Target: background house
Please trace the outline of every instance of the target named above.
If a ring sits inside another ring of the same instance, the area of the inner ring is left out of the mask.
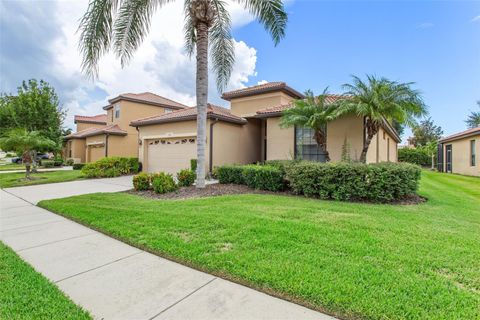
[[[480,127],[477,127],[458,133],[451,135],[439,140],[437,157],[438,169],[441,172],[464,174],[465,175],[480,176],[480,167],[478,163],[477,152],[480,148]]]

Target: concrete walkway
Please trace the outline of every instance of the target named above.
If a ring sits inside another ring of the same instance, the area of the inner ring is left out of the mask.
[[[48,168],[41,168],[36,170],[39,172],[43,172],[60,171],[68,171],[73,170],[73,167],[71,166],[62,166],[64,167]],[[0,174],[7,173],[24,173],[25,171],[25,169],[21,170],[8,170],[0,171]]]
[[[116,192],[131,189],[131,176],[109,179],[89,180],[5,189],[0,191],[0,240],[9,246],[36,269],[52,281],[75,302],[89,311],[97,319],[334,319],[325,315],[297,305],[164,259],[127,245],[34,205],[42,200],[96,192]]]

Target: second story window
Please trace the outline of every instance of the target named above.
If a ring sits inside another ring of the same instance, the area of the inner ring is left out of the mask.
[[[114,115],[117,120],[120,116],[120,105],[118,104],[117,103],[114,107]]]
[[[169,108],[164,108],[164,112],[167,113],[171,113],[173,110]]]

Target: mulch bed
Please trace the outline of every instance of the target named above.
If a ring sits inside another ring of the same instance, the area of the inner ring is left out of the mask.
[[[275,192],[252,189],[245,185],[225,184],[212,184],[207,186],[203,189],[198,189],[194,186],[180,188],[178,191],[164,194],[158,194],[153,191],[138,191],[132,190],[126,191],[127,193],[140,196],[151,199],[166,200],[179,200],[201,198],[227,195],[250,194],[258,194],[279,195],[300,197],[304,197],[300,195],[296,195],[289,191],[279,192]],[[399,205],[416,205],[427,201],[428,200],[417,195],[412,195],[400,200],[394,201],[386,204]],[[373,203],[366,201],[352,201],[350,202],[365,203]]]

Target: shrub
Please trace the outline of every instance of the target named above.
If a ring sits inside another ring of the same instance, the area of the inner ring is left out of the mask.
[[[116,177],[122,175],[133,173],[137,173],[139,169],[138,159],[134,158],[112,157],[105,157],[95,162],[85,165],[82,169],[82,173],[88,177],[92,178],[95,177]]]
[[[276,167],[266,165],[262,166],[258,165],[247,165],[249,166],[244,166],[242,171],[243,179],[246,185],[252,188],[263,190],[276,191],[283,190],[284,186],[284,176],[282,170]]]
[[[425,149],[419,148],[400,148],[402,149],[398,149],[398,161],[402,162],[406,162],[419,165],[422,166],[430,166],[431,164],[431,157]]]
[[[379,202],[386,202],[398,199],[416,193],[421,173],[420,167],[411,164],[401,163],[359,164],[361,163],[332,163],[300,162],[287,167],[286,170],[288,181],[293,192],[310,197],[318,197],[322,199],[349,200],[363,200]]]
[[[74,160],[72,159],[67,159],[65,163],[67,166],[73,166],[74,164]]]
[[[177,173],[178,185],[181,187],[187,187],[193,185],[194,181],[195,183],[196,176],[195,172],[191,170],[185,169],[184,169]]]
[[[80,170],[86,165],[83,163],[74,163],[73,166],[73,170]]]
[[[152,184],[153,190],[157,193],[161,194],[175,191],[179,188],[178,187],[175,182],[172,175],[162,172],[152,175]]]
[[[197,159],[191,159],[190,162],[190,167],[191,171],[196,172],[197,166]]]
[[[138,174],[133,177],[133,182],[134,188],[135,190],[140,191],[149,190],[150,188],[150,175],[142,172]]]
[[[291,165],[299,162],[299,160],[269,160],[264,162],[265,165],[275,167],[281,170],[284,176],[285,176],[286,168],[287,167]]]
[[[227,165],[225,166],[217,167],[215,171],[215,175],[221,184],[245,184],[243,176],[243,168],[242,166],[232,165]]]
[[[57,167],[62,166],[63,164],[63,160],[56,159],[52,162],[54,162],[54,166]]]
[[[43,160],[40,162],[43,167],[48,168],[53,168],[55,165],[55,161],[53,160]]]

